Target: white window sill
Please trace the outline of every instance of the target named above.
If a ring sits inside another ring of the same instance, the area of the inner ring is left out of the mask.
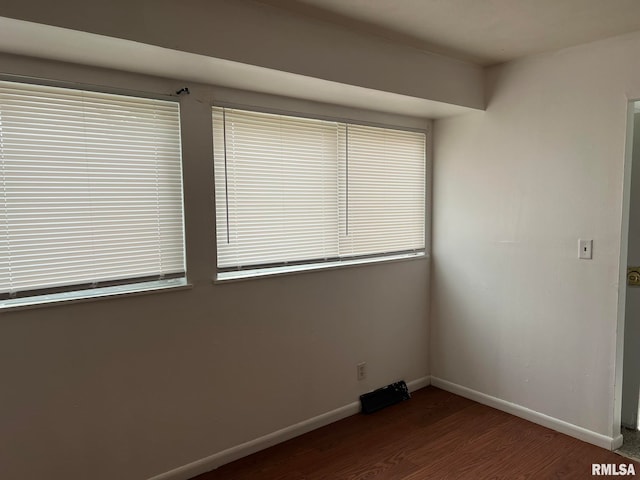
[[[118,296],[147,294],[160,292],[160,291],[192,288],[187,282],[186,278],[178,278],[176,279],[171,279],[137,283],[123,285],[103,287],[93,289],[43,295],[5,300],[0,300],[0,312],[10,310],[32,308],[59,304],[63,304],[90,301]]]
[[[218,283],[281,275],[318,270],[331,269],[350,266],[385,262],[406,260],[418,258],[428,258],[425,252],[419,252],[415,253],[407,253],[394,255],[327,262],[285,266],[281,266],[257,269],[252,269],[224,272],[218,273],[213,281]]]

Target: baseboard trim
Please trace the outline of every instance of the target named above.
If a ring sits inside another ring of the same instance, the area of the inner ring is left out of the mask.
[[[613,450],[619,447],[622,443],[622,436],[620,435],[614,438],[600,434],[584,428],[524,407],[480,392],[433,376],[431,378],[431,385],[472,400],[508,413],[559,432],[609,450]]]
[[[407,381],[407,386],[410,392],[426,387],[430,385],[431,385],[431,376],[427,376],[408,382]]]
[[[612,450],[616,450],[622,446],[623,442],[623,435],[621,434],[616,435],[618,436],[613,437],[612,447],[611,448]]]
[[[148,479],[149,480],[188,480],[196,476],[218,468],[223,465],[316,429],[356,414],[360,412],[360,402],[356,401],[333,410],[255,439],[222,451]],[[432,377],[426,376],[406,383],[409,389],[413,391],[430,385]]]

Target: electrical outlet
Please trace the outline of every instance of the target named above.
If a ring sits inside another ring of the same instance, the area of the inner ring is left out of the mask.
[[[367,374],[366,367],[366,362],[362,362],[357,364],[357,379],[360,381],[365,379]]]

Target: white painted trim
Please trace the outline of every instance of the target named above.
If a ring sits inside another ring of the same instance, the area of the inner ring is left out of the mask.
[[[631,176],[633,160],[633,147],[635,115],[634,115],[636,100],[628,98],[627,111],[627,126],[625,142],[625,148],[623,182],[622,207],[620,242],[618,282],[617,322],[614,357],[614,376],[611,403],[613,408],[611,413],[612,419],[612,425],[611,430],[613,434],[620,431],[622,420],[623,368],[624,350],[626,307],[628,246],[631,202]]]
[[[431,385],[431,376],[427,376],[408,382],[407,385],[410,392],[412,392],[416,390],[418,390],[427,386]]]
[[[611,449],[614,450],[616,450],[622,446],[623,442],[623,435],[621,434],[619,434],[613,438]]]
[[[169,471],[150,478],[147,480],[188,480],[196,476],[207,472],[226,464],[295,437],[358,413],[360,409],[360,402],[356,401],[325,413],[236,446],[227,449]],[[407,383],[409,390],[413,391],[430,385],[431,376],[425,376]]]
[[[477,391],[439,378],[431,376],[431,384],[436,387],[508,413],[559,432],[609,450],[613,450],[623,443],[620,435],[614,438],[600,434],[584,428],[504,400]]]
[[[294,265],[283,265],[272,267],[256,269],[238,270],[217,273],[213,283],[224,283],[268,277],[278,276],[301,273],[318,270],[343,268],[356,266],[392,262],[407,261],[419,259],[429,259],[429,256],[424,252],[411,253],[354,259],[350,259]]]

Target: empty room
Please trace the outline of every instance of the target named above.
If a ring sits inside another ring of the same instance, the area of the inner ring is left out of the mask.
[[[640,474],[640,439],[637,435],[640,392],[640,90],[640,3],[635,0],[60,0],[0,1],[0,478],[4,480],[376,479],[583,478]]]

